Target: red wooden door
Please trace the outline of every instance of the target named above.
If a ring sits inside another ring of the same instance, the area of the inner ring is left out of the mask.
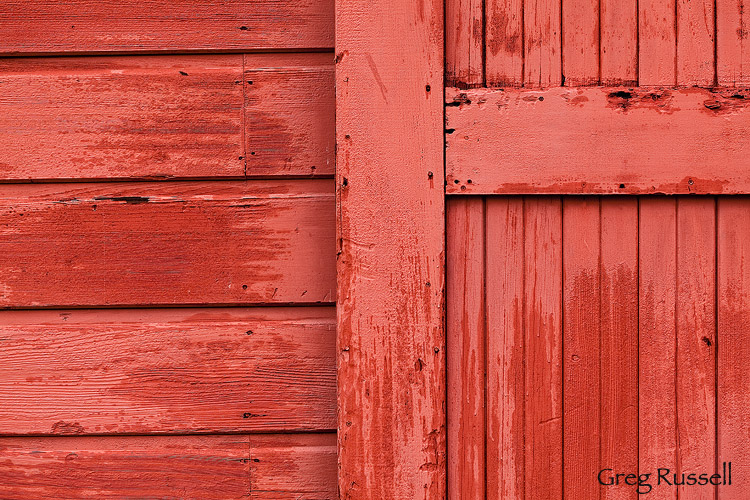
[[[650,474],[639,489],[659,497],[742,498],[747,434],[746,385],[740,374],[747,373],[746,324],[742,311],[746,310],[744,258],[750,208],[745,198],[715,197],[575,197],[505,196],[452,198],[448,204],[448,417],[449,481],[454,495],[512,498],[637,498],[638,484],[626,484],[624,474]],[[659,478],[659,469],[669,469],[669,482],[682,482],[682,474],[728,473],[723,464],[732,461],[732,485],[710,486],[685,485],[675,489]]]
[[[0,499],[158,498],[187,499],[330,499],[336,496],[335,275],[333,1],[82,1],[0,2],[0,366]]]
[[[743,85],[748,82],[742,7],[739,2],[589,2],[452,2],[446,4],[447,87],[446,92],[447,412],[447,481],[449,498],[603,499],[608,498],[666,498],[745,499],[750,422],[745,375],[749,372],[745,259],[750,203],[742,194],[750,193],[746,131],[750,122]]]

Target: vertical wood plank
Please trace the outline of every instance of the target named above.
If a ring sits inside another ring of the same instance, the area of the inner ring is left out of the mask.
[[[712,471],[715,464],[715,413],[716,409],[715,390],[716,347],[715,322],[715,203],[714,197],[686,198],[677,199],[677,356],[676,360],[677,370],[676,387],[677,397],[678,449],[678,474],[696,471]],[[698,488],[689,485],[679,486],[679,499],[713,499],[715,494],[714,488]]]
[[[637,473],[638,469],[638,201],[634,198],[604,197],[601,202],[601,285],[600,289],[601,341],[601,468]],[[600,498],[604,500],[634,500],[639,497],[634,487],[620,483],[620,485],[601,487]]]
[[[678,85],[693,86],[713,86],[715,81],[714,62],[714,4],[715,0],[677,0],[677,57],[676,76]]]
[[[720,499],[725,500],[744,500],[750,487],[750,448],[747,443],[750,432],[750,420],[747,415],[750,404],[750,378],[748,374],[750,363],[750,268],[747,264],[750,260],[750,199],[746,197],[725,197],[718,200],[718,340],[718,463],[732,461],[732,486],[720,486]]]
[[[484,5],[482,0],[446,0],[445,5],[446,16],[445,20],[446,32],[446,77],[447,85],[465,88],[483,86],[484,60]]]
[[[408,1],[336,0],[336,89],[338,283],[337,306],[338,323],[339,491],[341,499],[420,499],[445,498],[445,439],[444,218],[443,0]]]
[[[543,87],[556,86],[562,84],[562,63],[561,50],[562,50],[560,0],[524,0],[524,76],[525,86],[532,87]]]
[[[486,203],[486,307],[487,343],[487,500],[524,499],[524,332],[523,328],[524,308],[524,236],[523,201],[521,197],[488,197]]]
[[[485,41],[486,45],[485,54],[485,76],[487,86],[509,86],[520,87],[523,83],[524,48],[523,35],[523,0],[485,0]]]
[[[647,86],[676,84],[676,21],[675,0],[639,0],[639,84]]]
[[[526,490],[526,499],[543,500],[557,500],[562,497],[563,450],[562,445],[562,323],[562,225],[561,200],[557,197],[534,197],[525,200],[525,306],[524,323],[526,351],[525,475],[527,485],[534,485]]]
[[[598,197],[564,197],[563,202],[563,291],[564,300],[563,357],[563,389],[564,497],[569,498],[598,498],[599,484],[593,480],[599,471],[600,417],[600,312],[599,308],[600,254],[600,206]]]
[[[676,470],[677,433],[676,380],[676,327],[675,322],[676,288],[676,203],[674,198],[660,197],[642,197],[640,201],[639,228],[639,459],[640,471],[651,472],[661,468]],[[671,487],[653,488],[648,499],[677,499],[677,489]]]
[[[570,86],[595,85],[599,83],[599,59],[600,48],[599,44],[600,20],[599,0],[562,0],[562,73],[565,78],[565,83]]]
[[[746,9],[746,0],[716,0],[716,42],[717,74],[718,84],[724,86],[737,86],[750,84],[750,45],[748,41],[750,17],[750,9]]]
[[[448,498],[458,500],[462,498],[483,498],[485,489],[485,369],[486,359],[484,285],[484,199],[480,197],[450,199],[446,207],[447,265],[446,278],[447,322],[446,333],[448,398],[447,402]]]
[[[637,86],[638,78],[638,0],[601,0],[600,10],[601,14],[601,31],[600,76],[602,85],[609,86],[624,85]]]

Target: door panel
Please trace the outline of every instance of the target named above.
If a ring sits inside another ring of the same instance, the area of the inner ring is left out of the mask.
[[[731,487],[656,485],[657,468],[669,468],[672,473],[722,473],[723,462],[738,462],[747,454],[739,444],[750,428],[739,408],[747,404],[747,384],[736,379],[747,362],[747,279],[742,261],[748,246],[743,237],[750,229],[750,199],[733,197],[596,197],[497,196],[447,198],[448,375],[448,454],[449,458],[448,483],[453,498],[466,498],[466,491],[487,491],[487,498],[638,498],[635,485],[600,485],[597,476],[602,469],[613,469],[612,473],[652,473],[652,498],[735,498],[742,487],[737,465],[733,470]],[[458,443],[471,443],[471,454]],[[461,386],[460,397],[450,391]]]

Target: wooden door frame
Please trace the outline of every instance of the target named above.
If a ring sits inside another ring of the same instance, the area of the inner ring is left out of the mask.
[[[444,498],[446,489],[445,448],[446,421],[445,344],[445,230],[443,1],[439,0],[336,0],[336,89],[338,334],[337,338],[339,498],[384,500]]]

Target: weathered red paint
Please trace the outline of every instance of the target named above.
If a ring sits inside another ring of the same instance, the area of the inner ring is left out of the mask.
[[[335,498],[335,435],[331,434],[210,435],[206,436],[93,436],[53,438],[0,437],[0,470],[2,498],[9,500],[26,500],[44,498],[59,500],[98,498],[178,498],[188,500],[218,500],[235,499],[268,500],[318,500]]]
[[[9,500],[113,498],[328,500],[337,496],[336,480],[335,271],[333,0],[128,1],[90,0],[24,2],[0,0],[0,113],[0,310],[0,498]]]
[[[740,443],[747,432],[748,418],[741,410],[745,396],[738,375],[747,371],[745,349],[738,347],[748,318],[742,302],[743,232],[750,208],[745,197],[621,197],[476,196],[448,198],[448,367],[449,491],[455,497],[485,493],[488,498],[640,498],[634,486],[600,486],[595,477],[607,467],[622,473],[655,473],[657,468],[669,468],[676,473],[712,472],[717,464],[744,456]],[[718,488],[683,485],[658,487],[648,494],[656,498],[740,498],[744,488],[735,482]],[[719,352],[723,338],[730,344]]]
[[[750,143],[744,139],[750,122],[750,106],[747,92],[740,89],[567,88],[560,87],[541,91],[530,90],[448,89],[446,95],[446,177],[448,194],[517,194],[534,193],[567,194],[735,194],[750,191]]]
[[[0,161],[0,180],[73,180],[273,177],[286,176],[307,177],[333,174],[333,140],[334,118],[333,67],[330,54],[235,54],[231,55],[192,55],[7,59],[0,61],[0,148],[4,153]]]
[[[601,304],[599,297],[601,278],[601,240],[600,200],[595,197],[566,197],[563,201],[562,233],[563,293],[563,346],[562,367],[564,374],[562,385],[563,401],[563,418],[564,498],[598,498],[600,485],[591,478],[600,470],[602,406],[601,353]]]
[[[4,0],[0,5],[0,53],[8,55],[33,55],[38,54],[135,52],[240,51],[291,49],[333,48],[334,1],[330,0],[252,0],[152,0],[144,1],[75,0],[63,2],[42,0],[31,3],[20,0]]]
[[[331,303],[335,300],[334,239],[334,196],[331,180],[259,180],[248,182],[231,182],[23,184],[6,185],[0,194],[0,220],[7,234],[0,243],[0,308],[52,307],[258,304],[271,303]]]
[[[0,353],[0,432],[4,435],[148,433],[197,433],[298,431],[311,430],[326,431],[335,429],[335,320],[333,308],[275,308],[189,309],[13,311],[0,312],[3,337]]]
[[[484,297],[486,280],[484,259],[485,243],[485,211],[484,200],[479,197],[457,199],[451,203],[447,213],[446,229],[447,253],[446,271],[449,278],[447,289],[446,334],[447,364],[452,367],[447,376],[447,448],[455,451],[448,457],[447,476],[449,486],[448,499],[455,500],[466,498],[484,498],[487,469],[485,444],[486,414],[485,391],[477,388],[484,388],[487,356],[487,333]]]
[[[750,362],[750,269],[746,264],[750,255],[750,212],[748,208],[749,198],[745,197],[719,198],[717,206],[717,261],[718,279],[716,284],[718,293],[717,316],[719,337],[717,341],[717,403],[718,407],[717,422],[718,458],[731,457],[736,475],[737,487],[732,491],[722,491],[721,500],[741,500],[750,487],[750,478],[747,465],[750,461],[750,449],[747,445],[747,437],[750,433],[750,420],[747,409],[750,405],[750,378],[747,374]]]
[[[485,263],[486,273],[485,296],[495,298],[485,303],[486,313],[487,342],[486,409],[498,407],[499,411],[487,411],[487,484],[487,500],[500,500],[506,498],[523,498],[526,487],[525,476],[525,435],[523,431],[525,415],[524,326],[524,239],[516,237],[523,231],[524,217],[523,202],[521,198],[494,197],[486,199],[486,247],[493,250],[486,252]]]
[[[743,334],[747,323],[744,270],[747,201],[743,198],[573,197],[569,194],[747,194],[747,111],[748,53],[742,0],[453,0],[387,1],[337,0],[337,193],[338,285],[333,287],[334,223],[331,182],[301,178],[333,175],[333,3],[299,1],[128,3],[82,0],[65,4],[0,2],[0,53],[27,58],[0,61],[0,182],[8,183],[0,196],[1,247],[0,292],[6,334],[3,433],[21,436],[0,439],[0,498],[103,496],[410,499],[475,498],[639,498],[634,489],[598,486],[593,479],[601,466],[632,472],[660,467],[710,469],[726,455],[743,458],[748,427]],[[301,307],[333,301],[338,288],[338,493],[332,433],[332,341],[329,308],[302,311]],[[717,498],[716,490],[682,488],[651,493],[651,498]],[[447,135],[443,135],[443,80],[456,87],[505,86],[509,89],[448,90]],[[106,307],[187,306],[212,308],[115,311]],[[296,304],[294,309],[225,309],[225,307]],[[312,435],[252,435],[256,432],[313,431]],[[31,438],[29,434],[91,434],[95,435]],[[742,498],[737,488],[722,490],[721,497]],[[61,307],[92,307],[87,310],[28,311]]]
[[[339,492],[341,499],[396,500],[436,499],[445,497],[444,198],[443,149],[443,0],[401,1],[337,0],[336,99],[338,284]]]

